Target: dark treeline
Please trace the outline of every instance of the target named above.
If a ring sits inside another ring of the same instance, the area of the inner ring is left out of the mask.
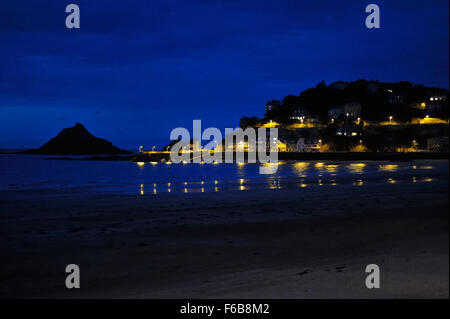
[[[424,117],[425,111],[412,107],[415,103],[429,102],[430,96],[438,95],[447,97],[445,104],[438,113],[429,115],[442,118],[448,118],[449,113],[448,102],[448,90],[440,88],[426,87],[422,85],[415,85],[409,82],[388,83],[361,79],[353,82],[337,82],[329,86],[323,81],[315,87],[305,90],[298,95],[288,95],[280,101],[276,100],[267,102],[278,106],[269,111],[266,111],[264,120],[254,117],[243,117],[239,123],[242,128],[253,126],[267,119],[271,119],[283,124],[291,124],[290,118],[296,109],[301,109],[317,116],[323,123],[327,123],[328,117],[328,110],[332,107],[341,106],[351,102],[359,102],[362,106],[362,119],[369,121],[385,121],[388,116],[393,116],[400,121],[407,121],[415,117]]]

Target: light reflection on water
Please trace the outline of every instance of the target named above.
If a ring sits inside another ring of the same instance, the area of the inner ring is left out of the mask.
[[[325,190],[330,187],[345,187],[345,185],[362,187],[375,184],[431,183],[448,179],[448,161],[381,162],[377,161],[300,161],[284,162],[280,165],[270,164],[277,167],[275,174],[261,175],[257,164],[202,164],[188,163],[184,164],[115,162],[101,161],[69,161],[47,160],[43,157],[35,156],[1,155],[0,160],[0,191],[49,190],[73,192],[103,193],[107,192],[137,194],[143,196],[166,193],[220,192],[233,190],[240,191],[263,189],[271,189],[276,190],[288,188],[300,189],[318,187]]]
[[[347,167],[350,172],[356,174],[360,174],[364,173],[364,169],[366,166],[366,164],[364,163],[350,163]]]
[[[365,184],[363,180],[359,179],[360,180],[355,180],[357,181],[353,182],[353,186],[363,186]]]
[[[392,178],[388,178],[387,182],[390,184],[395,184],[396,182],[397,181]]]
[[[226,180],[215,180],[210,182],[206,181],[202,181],[187,183],[168,183],[169,187],[165,190],[163,189],[158,192],[157,189],[156,184],[153,185],[153,190],[152,194],[177,192],[186,193],[198,193],[228,191],[238,190],[241,191],[246,191],[254,189],[264,189],[279,190],[285,188],[304,188],[318,186],[336,186],[348,184],[359,187],[375,183],[397,184],[399,182],[406,183],[431,182],[435,179],[426,176],[419,179],[415,176],[400,180],[389,177],[387,179],[378,181],[376,180],[370,182],[362,179],[361,178],[357,179],[352,178],[349,182],[338,183],[337,179],[308,179],[310,180],[301,179],[297,183],[291,178],[283,178],[279,176],[268,178],[266,184],[262,183],[258,183],[252,180],[239,179],[234,181]],[[144,184],[140,184],[139,194],[144,196]],[[224,186],[220,188],[216,187],[219,183]],[[247,182],[250,184],[245,184]]]
[[[399,167],[399,165],[390,164],[387,164],[383,165],[379,165],[379,170],[382,171],[390,172],[394,172],[398,171]]]
[[[308,162],[297,162],[293,164],[294,171],[300,176],[303,176],[304,172],[309,168],[307,167],[311,164]]]

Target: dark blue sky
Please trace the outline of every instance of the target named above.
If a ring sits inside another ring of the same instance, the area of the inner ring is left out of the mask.
[[[191,127],[193,119],[202,119],[204,126],[236,127],[241,116],[248,115],[263,116],[266,101],[280,99],[289,94],[297,94],[323,80],[327,82],[365,78],[369,80],[392,81],[406,80],[427,85],[449,88],[449,0],[410,1],[382,0],[365,1],[237,0],[222,1],[206,0],[115,1],[109,0],[82,1],[38,0],[1,1],[0,9],[0,147],[38,147],[65,127],[81,122],[94,134],[125,148],[163,144],[169,137],[170,131],[177,126]],[[70,3],[79,4],[81,11],[81,30],[68,30],[65,26],[65,6]],[[381,29],[365,29],[365,5],[375,3],[381,7]]]

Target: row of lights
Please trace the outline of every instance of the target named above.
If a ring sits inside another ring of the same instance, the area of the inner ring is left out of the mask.
[[[355,186],[362,186],[367,183],[363,181],[359,179],[352,184]],[[388,178],[386,182],[390,184],[394,184],[398,181],[392,178]],[[272,189],[281,189],[281,185],[278,183],[276,183],[272,185],[271,186]],[[330,180],[328,184],[330,186],[336,186],[339,184],[334,180]],[[305,188],[309,185],[302,181],[299,185],[301,188]],[[248,189],[245,185],[239,185],[239,190],[243,191]],[[427,182],[432,182],[433,180],[432,178],[426,177],[421,180]],[[144,195],[144,186],[145,185],[141,184],[140,191],[140,195]],[[320,178],[318,181],[318,186],[322,186],[326,185]],[[413,176],[412,180],[413,184],[417,182],[417,178]],[[153,190],[153,194],[157,194],[157,191],[155,187]],[[188,192],[188,188],[184,188],[183,192],[186,193]],[[200,192],[204,193],[205,189],[202,187]],[[218,192],[218,188],[216,187],[214,188],[215,192]],[[168,192],[170,193],[172,189],[168,188]]]

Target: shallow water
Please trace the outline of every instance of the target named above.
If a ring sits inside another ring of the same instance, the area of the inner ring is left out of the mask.
[[[355,161],[303,161],[281,162],[276,173],[272,175],[259,175],[259,164],[182,164],[150,163],[140,164],[129,162],[47,160],[48,156],[32,155],[0,155],[0,191],[49,191],[57,193],[112,193],[150,195],[168,193],[217,192],[235,190],[275,189],[317,187],[338,187],[342,185],[351,185],[357,187],[362,187],[373,184],[420,183],[431,183],[437,181],[448,180],[448,160],[421,160],[410,162]]]

